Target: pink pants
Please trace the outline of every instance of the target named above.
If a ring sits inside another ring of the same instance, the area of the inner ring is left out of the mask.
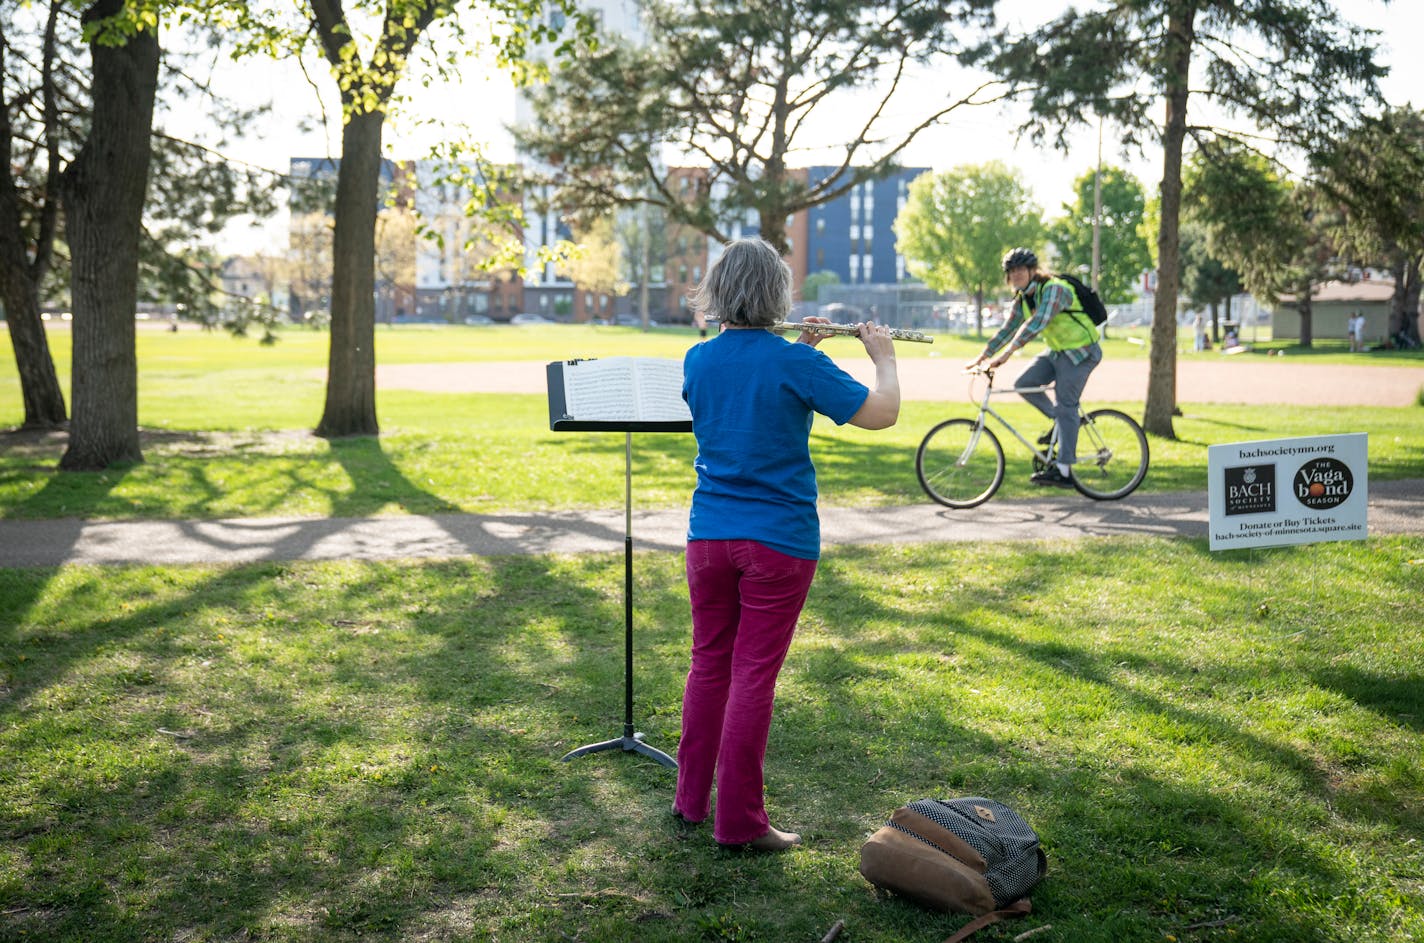
[[[764,835],[770,829],[763,798],[763,768],[776,682],[816,569],[816,561],[788,556],[752,540],[689,541],[685,557],[693,624],[691,664],[685,687],[675,808],[688,820],[699,821],[708,816],[714,771],[718,786],[713,838],[723,844],[743,844]]]

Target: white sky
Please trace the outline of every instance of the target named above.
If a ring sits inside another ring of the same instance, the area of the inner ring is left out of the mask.
[[[274,102],[274,115],[263,127],[228,149],[231,156],[274,169],[285,169],[290,156],[340,156],[339,107],[332,102],[332,80],[321,62],[308,62],[311,83],[295,63],[255,59],[221,64],[216,79],[218,87],[238,100]],[[1071,196],[1073,180],[1095,165],[1098,135],[1086,126],[1068,155],[1013,139],[1017,120],[998,105],[955,111],[944,126],[921,133],[902,156],[904,164],[941,170],[961,164],[1000,160],[1022,172],[1045,211],[1053,216]],[[385,154],[401,159],[420,158],[458,127],[468,128],[498,159],[513,156],[505,126],[514,119],[514,96],[509,80],[473,63],[462,86],[422,88],[409,80],[401,89],[415,98],[416,110],[386,123]],[[1424,35],[1424,3],[1414,0],[1338,0],[1336,5],[1351,22],[1382,31],[1380,61],[1392,68],[1382,85],[1386,101],[1395,105],[1424,100],[1424,57],[1408,54],[1409,40]],[[225,252],[252,252],[285,241],[286,219],[275,219],[260,227],[232,226],[222,239]],[[1151,192],[1160,178],[1160,154],[1123,157],[1110,124],[1104,132],[1103,161],[1129,168]],[[905,97],[899,110],[905,121],[922,117],[936,86],[963,93],[969,79],[952,79],[941,69],[921,76],[914,85],[915,98]],[[1037,21],[1050,18],[1070,5],[1062,0],[1017,0],[1003,9]],[[855,101],[834,110],[839,121],[855,110]],[[808,153],[798,164],[830,162]],[[824,141],[837,141],[836,128],[827,128]],[[325,129],[322,125],[321,96],[327,97]]]

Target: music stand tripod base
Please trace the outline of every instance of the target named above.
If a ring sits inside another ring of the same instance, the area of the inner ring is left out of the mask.
[[[583,746],[571,751],[561,758],[566,762],[578,756],[615,749],[621,749],[628,752],[635,752],[651,758],[668,768],[677,768],[677,762],[665,753],[643,742],[646,736],[642,733],[634,731],[631,725],[625,727],[625,732],[622,737]]]
[[[631,432],[625,432],[625,543],[624,566],[625,693],[624,731],[622,737],[583,746],[568,753],[561,759],[568,761],[579,756],[614,749],[638,753],[652,758],[665,767],[677,769],[677,762],[667,754],[644,743],[644,734],[635,731],[633,712],[633,561],[631,481],[632,441]]]

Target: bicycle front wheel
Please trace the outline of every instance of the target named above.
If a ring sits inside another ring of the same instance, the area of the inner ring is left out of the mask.
[[[1004,453],[996,436],[988,428],[968,419],[952,419],[943,422],[931,429],[919,446],[915,462],[916,473],[921,485],[930,498],[947,507],[959,509],[972,508],[988,500],[995,492],[1003,480],[1005,465]]]
[[[1136,421],[1124,413],[1110,409],[1099,409],[1086,414],[1080,427],[1078,443],[1078,461],[1072,468],[1073,483],[1079,492],[1096,500],[1109,500],[1122,498],[1136,489],[1144,479],[1149,463],[1149,448],[1145,433]]]

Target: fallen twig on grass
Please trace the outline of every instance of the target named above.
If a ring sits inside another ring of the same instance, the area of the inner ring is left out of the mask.
[[[840,935],[845,926],[843,920],[837,920],[822,939],[820,943],[833,943]]]

